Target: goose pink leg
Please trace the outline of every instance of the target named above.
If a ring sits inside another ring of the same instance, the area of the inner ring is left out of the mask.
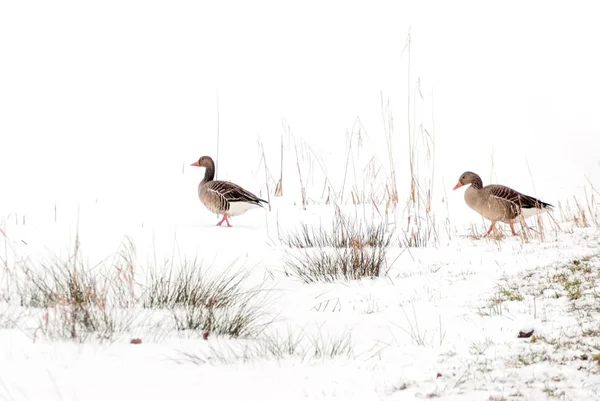
[[[230,224],[229,219],[228,221],[228,217],[225,213],[223,216],[223,218],[218,224],[217,222],[217,226],[221,226],[221,225],[224,221],[226,222],[228,227],[233,227]]]
[[[510,228],[513,235],[516,236],[517,234],[514,228],[514,227],[513,223],[509,223]],[[492,223],[489,229],[486,234],[487,235],[489,235],[492,231],[495,225],[495,221],[494,223]]]

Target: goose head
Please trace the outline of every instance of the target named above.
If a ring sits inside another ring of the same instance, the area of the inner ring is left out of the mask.
[[[480,176],[472,172],[468,171],[465,171],[459,178],[458,182],[454,188],[452,189],[455,190],[462,186],[472,184],[476,184],[473,186],[481,187],[482,183]]]
[[[191,166],[203,167],[212,168],[214,169],[214,163],[213,159],[209,156],[202,156],[199,160],[191,164]]]

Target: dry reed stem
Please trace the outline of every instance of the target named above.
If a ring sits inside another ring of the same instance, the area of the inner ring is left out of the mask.
[[[283,196],[283,163],[284,157],[283,134],[281,135],[280,144],[280,175],[279,180],[276,184],[275,192],[274,196],[279,197]]]
[[[269,173],[267,165],[265,153],[263,144],[259,137],[258,142],[261,152],[261,159],[259,165],[262,164],[264,165],[265,181],[267,197],[268,205],[268,210],[271,211],[272,209],[271,201],[271,197],[269,187],[269,181],[268,177]]]

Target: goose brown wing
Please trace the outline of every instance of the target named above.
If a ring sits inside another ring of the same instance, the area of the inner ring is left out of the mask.
[[[224,213],[229,210],[230,205],[228,201],[224,195],[213,187],[213,181],[203,185],[201,189],[201,195],[200,197],[203,203],[212,211],[217,214]]]
[[[246,202],[260,205],[261,202],[268,203],[267,201],[259,198],[250,192],[238,185],[227,181],[212,181],[206,184],[207,189],[221,198],[223,202]]]
[[[508,201],[518,206],[518,207],[527,209],[534,208],[540,208],[551,207],[551,205],[547,203],[541,201],[535,198],[521,193],[511,188],[501,185],[489,185],[483,188],[488,191],[492,196]]]

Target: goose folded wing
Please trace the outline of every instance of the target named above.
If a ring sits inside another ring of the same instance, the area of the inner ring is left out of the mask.
[[[524,209],[540,207],[546,203],[537,200],[537,199],[527,195],[525,195],[511,188],[501,185],[488,185],[486,189],[488,189],[491,195],[502,199],[510,202]]]
[[[255,196],[255,195],[236,184],[230,182],[224,181],[213,181],[210,186],[210,190],[216,193],[228,202],[245,202],[259,204],[263,200]]]

